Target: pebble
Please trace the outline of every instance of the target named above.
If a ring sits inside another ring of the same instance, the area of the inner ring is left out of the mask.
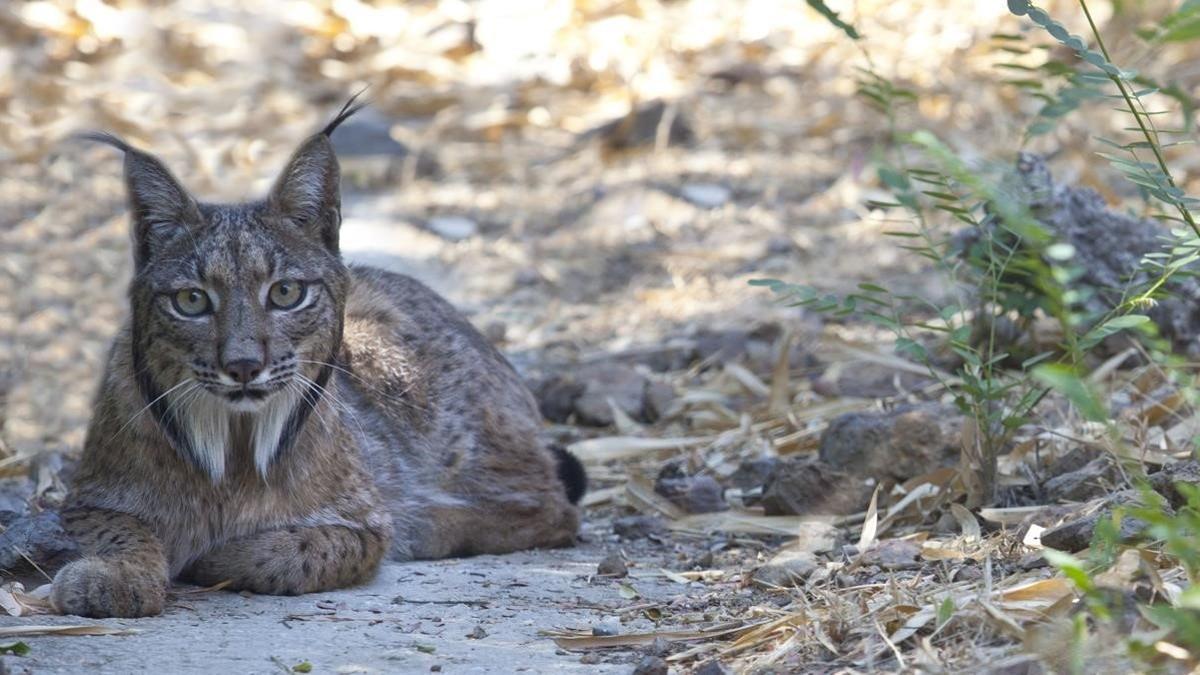
[[[632,675],[668,675],[669,668],[665,660],[657,656],[647,655],[633,668]]]
[[[628,575],[628,569],[626,564],[622,558],[617,554],[610,554],[601,560],[597,567],[597,574],[602,576],[618,578],[624,577]]]
[[[460,241],[474,236],[478,231],[478,226],[474,220],[461,216],[447,215],[445,216],[435,216],[428,219],[426,225],[432,231],[445,239],[452,241]]]
[[[685,184],[681,189],[682,196],[688,201],[697,206],[704,208],[715,208],[723,205],[729,201],[733,192],[728,188],[721,185],[708,183]]]

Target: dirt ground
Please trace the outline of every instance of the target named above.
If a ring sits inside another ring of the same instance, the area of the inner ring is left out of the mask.
[[[177,595],[160,618],[94,621],[70,617],[40,617],[38,625],[101,625],[138,632],[125,635],[74,637],[53,636],[26,638],[31,650],[27,657],[0,657],[10,673],[48,673],[215,672],[258,674],[289,672],[298,664],[309,663],[315,673],[430,672],[465,673],[628,672],[641,655],[628,652],[581,664],[581,654],[566,653],[538,632],[571,627],[620,626],[621,631],[653,629],[654,623],[643,617],[622,625],[613,618],[622,601],[615,591],[616,580],[595,578],[596,560],[604,555],[604,545],[590,544],[573,549],[420,563],[385,565],[373,583],[359,588],[292,598],[215,593]],[[631,579],[647,603],[668,602],[675,594],[674,584],[651,569]],[[29,625],[30,619],[0,618],[0,626]]]
[[[71,140],[76,131],[103,128],[157,153],[200,198],[218,201],[260,196],[294,146],[365,85],[371,105],[334,136],[344,170],[342,248],[348,260],[412,274],[448,297],[514,362],[544,404],[546,440],[571,446],[593,478],[578,548],[385,567],[370,586],[292,599],[182,590],[162,618],[92,622],[13,609],[0,590],[2,646],[20,626],[83,624],[138,630],[129,635],[28,637],[29,654],[2,656],[8,672],[308,672],[471,672],[628,672],[645,659],[663,658],[672,671],[825,672],[841,669],[1036,672],[1064,657],[1043,611],[1068,622],[1073,590],[1024,538],[1054,465],[1071,474],[1109,449],[1079,425],[1029,425],[1000,465],[1006,508],[966,510],[957,462],[971,432],[924,367],[895,356],[891,335],[858,318],[830,318],[782,305],[750,279],[771,277],[843,292],[871,282],[938,301],[949,285],[889,238],[903,214],[869,205],[890,198],[872,166],[891,138],[886,118],[858,93],[864,67],[919,93],[898,130],[931,129],[964,157],[1008,163],[1038,105],[998,83],[997,61],[1011,58],[990,36],[1023,30],[1001,3],[834,2],[869,40],[854,42],[801,3],[628,0],[501,0],[382,3],[308,1],[115,3],[53,1],[0,6],[0,479],[0,511],[52,504],[63,492],[57,473],[79,455],[107,345],[124,315],[131,260],[119,156],[111,149]],[[1051,155],[1056,178],[1137,210],[1134,191],[1089,154],[1092,131],[1127,123],[1106,108],[1073,115],[1058,133],[1023,146]],[[807,460],[868,445],[915,452],[901,476],[897,465],[811,474]],[[1173,409],[1138,431],[1145,457],[1167,464],[1186,437]],[[1045,503],[1075,506],[1126,483],[1105,465]],[[802,488],[764,507],[767,476],[797,467]],[[869,415],[867,432],[838,442],[830,423],[851,412]],[[1197,155],[1170,151],[1183,186],[1196,194]],[[638,515],[656,519],[651,533],[618,534],[618,520]],[[616,554],[630,576],[597,576],[598,564]],[[1128,27],[1103,8],[1096,16],[1113,33]],[[1163,380],[1140,373],[1148,398]],[[1045,2],[1069,18],[1075,3]],[[1193,69],[1179,70],[1181,87],[1192,87]],[[865,502],[882,483],[878,513]],[[1184,584],[1176,569],[1157,581]]]

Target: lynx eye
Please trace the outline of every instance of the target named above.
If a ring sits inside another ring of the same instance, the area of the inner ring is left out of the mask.
[[[305,299],[307,292],[306,286],[303,282],[292,280],[283,280],[275,283],[269,288],[268,299],[271,306],[278,309],[288,310],[296,308]]]
[[[211,309],[211,301],[208,295],[204,290],[196,288],[190,288],[177,291],[172,298],[174,309],[180,314],[187,317],[196,317],[208,313]]]

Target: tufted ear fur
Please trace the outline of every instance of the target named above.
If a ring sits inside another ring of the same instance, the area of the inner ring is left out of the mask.
[[[333,252],[338,250],[338,233],[341,221],[340,208],[339,166],[330,137],[339,125],[361,109],[366,104],[356,103],[360,93],[348,100],[334,118],[318,133],[308,138],[294,154],[273,188],[268,201],[273,209],[319,239]]]
[[[114,135],[104,133],[84,134],[85,139],[106,143],[123,151],[125,156],[124,169],[127,194],[132,218],[135,261],[138,268],[144,266],[161,248],[174,239],[203,224],[203,219],[195,201],[160,160],[148,153],[138,150]]]
[[[306,140],[294,154],[272,189],[268,201],[273,211],[286,218],[322,243],[332,251],[338,251],[338,233],[341,220],[340,211],[339,166],[329,138],[320,132]]]

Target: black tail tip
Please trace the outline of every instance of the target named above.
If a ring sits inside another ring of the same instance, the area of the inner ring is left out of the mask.
[[[555,445],[549,447],[554,453],[557,460],[557,473],[560,480],[563,484],[569,501],[573,504],[578,504],[586,492],[588,480],[586,470],[578,458],[563,447]]]

